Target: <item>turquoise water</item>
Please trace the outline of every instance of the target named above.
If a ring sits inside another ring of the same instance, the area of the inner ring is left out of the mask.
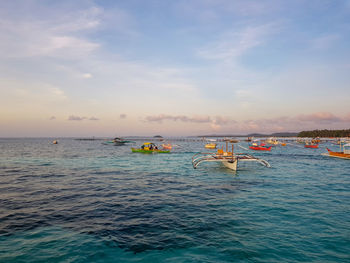
[[[60,139],[58,145],[52,145],[50,139],[0,139],[0,262],[350,262],[350,161],[322,156],[326,146],[336,150],[330,143],[321,144],[319,149],[305,149],[299,146],[276,147],[270,152],[245,151],[268,160],[273,168],[266,168],[257,164],[244,164],[236,174],[217,163],[202,164],[196,169],[192,169],[191,155],[204,150],[202,142],[175,142],[177,146],[171,154],[145,154],[131,153],[130,146],[101,145],[101,141],[79,141],[71,139]]]

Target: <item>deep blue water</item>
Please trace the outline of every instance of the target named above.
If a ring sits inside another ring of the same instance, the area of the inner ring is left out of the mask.
[[[322,144],[319,149],[305,149],[299,146],[276,147],[270,152],[245,151],[268,160],[273,168],[265,168],[257,164],[242,165],[236,174],[217,163],[206,163],[193,170],[191,162],[192,154],[204,150],[202,142],[174,142],[178,145],[171,154],[145,154],[131,153],[130,146],[101,145],[101,141],[79,141],[71,139],[60,139],[58,145],[51,144],[52,139],[0,139],[0,262],[350,262],[350,161],[322,156],[326,146],[338,149],[330,144]]]

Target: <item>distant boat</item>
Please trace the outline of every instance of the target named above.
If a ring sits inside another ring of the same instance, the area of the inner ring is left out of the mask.
[[[215,143],[209,143],[205,145],[205,148],[210,149],[216,149],[217,144]]]
[[[157,145],[151,142],[146,142],[139,148],[131,148],[132,152],[137,153],[170,153],[170,150],[162,150],[158,149]]]
[[[59,141],[55,140],[51,143],[56,144],[58,144],[58,142]]]
[[[249,149],[255,150],[266,151],[271,151],[272,146],[267,147],[262,145],[258,145],[254,146],[255,145],[251,145],[250,144]]]
[[[161,145],[163,149],[167,150],[171,150],[172,149],[172,145],[170,144],[163,144]]]
[[[343,151],[337,152],[331,151],[331,150],[327,148],[328,153],[322,155],[333,157],[345,159],[350,159],[350,143],[346,143],[348,144],[343,145]]]
[[[318,144],[305,144],[304,147],[307,148],[318,148]]]
[[[266,141],[268,144],[277,145],[280,143],[278,141],[275,137],[271,137],[266,140]]]
[[[103,143],[101,144],[109,145],[107,144],[112,144],[116,146],[126,145],[124,144],[128,143],[132,143],[133,141],[124,140],[124,139],[117,137],[112,140],[108,141],[101,142]]]

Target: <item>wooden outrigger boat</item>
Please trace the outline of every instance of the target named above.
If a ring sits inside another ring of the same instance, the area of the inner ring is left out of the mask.
[[[132,152],[143,153],[170,153],[170,150],[160,149],[158,149],[158,148],[154,143],[146,142],[139,148],[131,148]]]
[[[272,146],[267,147],[265,146],[255,146],[251,145],[250,147],[249,145],[249,149],[255,150],[266,151],[271,151]]]
[[[257,158],[249,154],[241,153],[234,153],[233,148],[233,144],[232,146],[232,150],[231,152],[227,151],[227,143],[226,146],[226,151],[223,151],[223,149],[217,149],[219,150],[215,153],[199,153],[195,154],[192,158],[192,162],[193,168],[195,168],[196,169],[199,164],[203,162],[220,162],[226,167],[234,171],[236,171],[238,166],[238,163],[244,161],[252,161],[257,162],[267,167],[271,167],[269,163],[263,159]]]
[[[318,148],[318,144],[305,144],[304,147],[307,148],[314,148],[314,149]]]
[[[209,143],[205,145],[205,148],[210,149],[216,149],[217,144],[215,143]]]
[[[172,145],[169,143],[167,144],[162,144],[162,148],[166,150],[171,150],[172,149]]]
[[[133,141],[124,140],[124,139],[117,137],[112,140],[108,141],[106,141],[102,142],[102,144],[108,145],[111,144],[117,146],[125,145],[127,143],[133,143]]]
[[[344,151],[337,152],[331,151],[331,150],[327,148],[328,153],[322,154],[326,156],[339,158],[346,159],[350,159],[350,143],[343,145],[343,147],[341,146],[339,147],[344,149],[342,150]]]
[[[265,143],[261,143],[257,140],[253,142],[249,145],[249,149],[254,150],[267,151],[271,151],[272,147],[272,146],[267,147]]]

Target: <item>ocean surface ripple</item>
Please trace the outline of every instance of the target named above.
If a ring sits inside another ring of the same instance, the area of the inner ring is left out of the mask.
[[[249,152],[270,162],[272,169],[256,165],[244,165],[235,173],[216,163],[203,164],[194,170],[191,163],[191,155],[204,150],[202,142],[179,142],[171,154],[142,154],[132,153],[129,146],[102,145],[100,141],[79,141],[71,139],[61,139],[57,145],[52,145],[50,139],[0,139],[0,262],[206,262],[350,262],[350,161],[328,158],[321,155],[330,144],[321,145],[319,149],[306,149],[291,146],[274,148],[270,153]]]

